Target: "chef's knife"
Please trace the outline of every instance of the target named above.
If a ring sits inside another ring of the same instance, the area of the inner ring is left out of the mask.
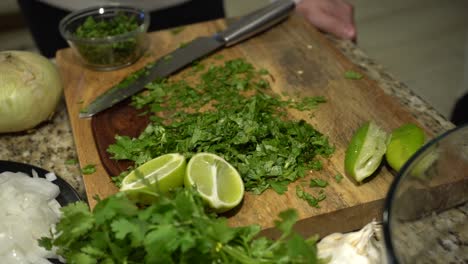
[[[145,69],[143,74],[136,75],[136,79],[128,80],[124,79],[125,85],[121,83],[111,88],[98,97],[85,108],[80,111],[80,118],[90,117],[99,112],[106,109],[144,89],[145,85],[155,80],[167,77],[171,74],[183,68],[192,62],[225,47],[233,45],[271,27],[286,18],[296,6],[293,0],[277,0],[269,5],[243,17],[231,25],[225,30],[209,37],[200,37],[164,56]]]

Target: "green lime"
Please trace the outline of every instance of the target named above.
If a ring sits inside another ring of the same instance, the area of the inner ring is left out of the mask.
[[[389,141],[387,145],[387,150],[385,156],[388,163],[394,170],[399,171],[404,164],[418,149],[424,145],[426,138],[423,130],[415,124],[410,123],[402,126],[392,131]]]
[[[364,124],[355,132],[349,144],[345,154],[345,172],[358,182],[360,182],[374,173],[379,166],[385,153],[386,149],[387,134],[372,121]]]
[[[157,192],[165,192],[178,187],[183,186],[184,177],[186,166],[185,156],[175,153],[171,154],[166,154],[153,159],[143,164],[131,172],[123,179],[122,184],[121,191],[123,191],[134,194],[136,193],[149,194]]]
[[[217,212],[224,212],[239,205],[243,198],[244,194],[244,185],[240,175],[236,169],[224,159],[214,154],[206,153],[198,153],[191,158],[188,163],[184,182],[186,187],[193,186],[197,189],[203,199]]]
[[[431,178],[430,168],[433,166],[439,157],[439,153],[436,146],[431,146],[431,147],[427,149],[420,155],[418,159],[414,161],[412,166],[410,169],[410,174],[423,180],[430,180]]]

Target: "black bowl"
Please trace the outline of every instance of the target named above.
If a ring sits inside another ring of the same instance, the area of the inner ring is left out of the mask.
[[[19,163],[17,162],[0,160],[0,173],[8,171],[11,172],[21,172],[26,174],[32,176],[32,169],[37,173],[39,177],[44,178],[49,171],[29,164]],[[81,200],[80,196],[74,188],[64,180],[57,175],[57,179],[52,182],[60,188],[60,194],[56,198],[60,205],[64,206],[70,203],[76,202]],[[56,259],[49,259],[52,263],[57,264],[63,264]]]
[[[39,177],[45,178],[45,176],[49,171],[29,164],[19,163],[17,162],[0,160],[0,173],[7,171],[14,172],[21,172],[26,174],[32,176],[32,170],[36,171]],[[60,189],[60,193],[56,199],[60,204],[62,206],[81,200],[81,199],[77,191],[68,183],[57,175],[57,179],[52,182],[57,185]]]

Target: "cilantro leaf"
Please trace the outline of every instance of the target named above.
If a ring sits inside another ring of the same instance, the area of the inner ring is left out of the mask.
[[[95,173],[96,171],[96,165],[92,164],[89,164],[87,165],[81,169],[81,172],[86,175]]]
[[[294,225],[298,218],[297,212],[296,211],[292,209],[287,209],[289,210],[284,211],[279,214],[280,220],[275,220],[275,227],[287,235],[291,233],[293,225]]]
[[[137,247],[142,245],[146,230],[144,226],[140,224],[136,221],[132,221],[128,219],[123,218],[119,218],[111,222],[110,226],[115,235],[116,239],[124,240],[126,236],[129,236],[131,240],[131,247]]]
[[[45,249],[50,251],[51,250],[53,246],[52,241],[52,239],[47,237],[43,237],[39,239],[38,238],[38,242],[39,246],[45,248]]]
[[[335,177],[334,176],[336,182],[339,183],[340,183],[343,178],[343,175],[340,174],[336,174]]]
[[[287,251],[287,255],[289,256],[293,256],[296,261],[295,263],[318,263],[317,259],[316,254],[312,249],[311,251],[311,245],[310,245],[301,237],[297,234],[293,234],[286,244]]]
[[[346,80],[347,79],[359,80],[363,78],[363,75],[357,72],[349,70],[350,71],[346,71],[344,76],[345,76]]]
[[[296,188],[296,196],[308,202],[309,205],[313,207],[320,208],[319,202],[323,201],[326,197],[326,196],[323,192],[319,193],[319,197],[315,197],[311,194],[305,191],[304,190],[300,185],[297,185]]]
[[[328,186],[328,182],[324,180],[318,179],[311,179],[310,182],[309,186],[311,187],[315,187],[326,188],[324,187]]]
[[[136,215],[138,212],[138,207],[134,203],[129,200],[125,198],[123,193],[118,193],[115,199],[108,199],[100,200],[96,205],[93,210],[94,218],[97,224],[101,224],[105,223],[114,219],[119,215],[132,216]]]
[[[73,263],[80,264],[97,264],[98,262],[96,259],[91,256],[90,256],[87,254],[78,252],[70,256],[70,260],[71,258],[73,261]]]
[[[61,220],[56,226],[57,232],[62,232],[63,233],[54,240],[54,245],[59,244],[63,244],[68,245],[80,240],[82,236],[88,233],[92,228],[94,224],[94,220],[92,215],[89,211],[88,205],[83,202],[77,202],[61,208],[62,216]],[[67,230],[67,233],[62,231]]]
[[[65,163],[67,165],[73,165],[78,164],[78,161],[75,159],[68,159],[70,160],[66,160]]]
[[[279,194],[283,194],[287,192],[288,188],[289,181],[272,181],[269,183],[272,189]]]
[[[107,258],[108,256],[109,255],[105,252],[96,247],[90,246],[84,246],[81,251],[84,253],[88,256],[94,258],[92,259],[103,258]]]
[[[144,241],[145,248],[149,252],[159,247],[157,251],[162,252],[170,252],[176,250],[180,245],[178,238],[175,234],[178,234],[178,230],[174,225],[168,224],[162,224],[164,225],[159,225],[146,234]]]

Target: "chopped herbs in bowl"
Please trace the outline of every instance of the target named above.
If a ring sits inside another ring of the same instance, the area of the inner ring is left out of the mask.
[[[132,7],[116,5],[105,6],[93,7],[74,12],[62,19],[59,28],[62,35],[67,41],[74,51],[85,65],[96,70],[114,70],[131,64],[140,58],[148,47],[148,40],[146,34],[148,27],[150,18],[148,13],[143,10]]]

